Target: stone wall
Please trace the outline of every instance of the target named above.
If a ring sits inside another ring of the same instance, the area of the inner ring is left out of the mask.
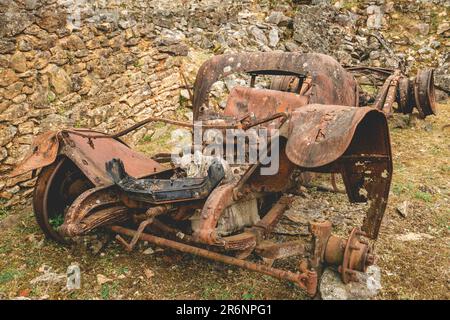
[[[449,12],[445,2],[420,0],[414,6],[405,1],[305,1],[314,5],[302,5],[301,1],[236,0],[0,0],[0,200],[6,207],[26,200],[26,196],[31,193],[34,181],[29,174],[12,179],[4,177],[25,155],[34,136],[43,131],[68,127],[87,127],[102,131],[116,132],[150,115],[189,119],[189,111],[180,107],[180,96],[187,98],[180,75],[181,68],[192,82],[199,65],[210,55],[228,52],[257,51],[315,51],[330,54],[345,64],[360,64],[393,67],[403,64],[406,70],[412,70],[420,64],[440,67],[441,83],[450,87],[448,68],[448,23],[444,17],[435,21],[434,12]],[[390,27],[402,10],[429,24],[417,31],[420,36],[411,40],[416,46],[403,45],[404,37],[389,34]],[[148,129],[144,128],[126,138],[132,145],[146,135]],[[230,89],[237,82],[229,80],[218,87],[221,91]],[[375,32],[384,43],[373,36]]]
[[[118,131],[152,114],[169,116],[179,107],[179,90],[181,83],[179,69],[182,57],[188,54],[188,46],[184,44],[186,36],[177,30],[178,26],[200,27],[214,33],[212,26],[224,18],[227,22],[234,11],[223,8],[226,3],[212,7],[208,5],[196,10],[195,3],[187,7],[183,1],[117,1],[1,0],[0,5],[0,176],[0,197],[9,200],[6,205],[16,204],[22,196],[30,193],[34,182],[29,174],[12,179],[6,179],[5,174],[24,157],[34,136],[43,131],[68,127],[87,127],[110,132]],[[130,137],[131,143],[140,137]],[[18,192],[22,189],[26,190],[24,195]],[[140,136],[146,134],[141,129]]]

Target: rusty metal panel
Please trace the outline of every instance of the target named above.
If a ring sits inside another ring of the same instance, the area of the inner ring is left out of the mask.
[[[59,147],[59,142],[57,138],[57,132],[53,131],[49,131],[36,136],[31,145],[30,150],[28,154],[24,159],[9,175],[9,177],[14,177],[25,173],[34,170],[47,166],[54,162],[57,156]]]
[[[288,113],[307,104],[308,104],[309,97],[284,92],[266,89],[259,89],[237,86],[232,89],[228,97],[226,106],[224,110],[224,115],[237,117],[242,116],[248,113],[252,113],[258,119],[263,119],[271,115],[282,112]]]
[[[278,70],[288,72],[303,73],[309,75],[312,79],[312,87],[310,93],[310,103],[358,106],[358,95],[357,84],[352,74],[348,72],[333,58],[324,54],[314,53],[293,53],[271,52],[269,53],[251,53],[231,54],[216,56],[206,61],[199,69],[194,86],[193,108],[194,120],[200,119],[201,107],[208,101],[208,94],[213,84],[222,77],[235,73],[262,70]]]
[[[293,112],[291,120],[289,124],[289,135],[286,150],[289,159],[300,167],[309,168],[313,168],[326,165],[336,160],[344,154],[351,142],[357,126],[369,113],[382,113],[369,107],[364,107],[358,108],[341,106],[325,105],[309,105]],[[385,122],[386,120],[383,115],[380,121]]]
[[[113,158],[120,158],[124,163],[126,169],[129,174],[136,178],[141,178],[160,171],[164,168],[160,164],[150,158],[131,149],[125,144],[119,140],[110,138],[102,139],[89,139],[89,136],[97,136],[102,135],[97,132],[84,130],[80,131],[74,130],[63,130],[59,132],[50,131],[37,136],[33,142],[30,153],[21,164],[14,169],[10,176],[16,176],[32,170],[38,169],[49,165],[55,161],[58,155],[64,156],[70,159],[75,163],[91,182],[98,186],[101,185],[111,185],[112,181],[105,169],[105,163]]]

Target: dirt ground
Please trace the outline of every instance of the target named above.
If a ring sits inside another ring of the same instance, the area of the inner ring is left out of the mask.
[[[20,297],[35,299],[307,299],[302,291],[289,283],[189,255],[161,249],[142,243],[132,254],[125,251],[114,240],[97,253],[82,244],[66,247],[45,239],[34,220],[31,205],[23,208],[6,209],[0,207],[0,299],[10,299]],[[450,124],[450,102],[439,105],[437,117],[430,117],[425,121],[398,115],[390,122],[392,146],[394,158],[394,174],[388,206],[379,239],[375,245],[379,265],[382,271],[382,289],[377,299],[450,299],[449,230],[450,204],[450,128],[444,126]],[[346,195],[307,189],[304,196],[299,196],[280,229],[295,231],[283,236],[292,239],[303,236],[305,226],[292,224],[292,216],[307,212],[306,217],[328,216],[341,234],[347,232],[362,219],[363,206],[347,204]],[[81,270],[81,289],[69,292],[65,290],[65,281],[31,282],[47,268],[58,274],[63,274],[71,263],[77,263]],[[396,209],[406,204],[406,218]],[[291,262],[275,265],[291,267]]]

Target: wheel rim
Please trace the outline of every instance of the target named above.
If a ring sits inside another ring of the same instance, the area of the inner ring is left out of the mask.
[[[33,200],[34,213],[38,224],[46,236],[56,241],[63,243],[70,242],[62,236],[56,228],[58,223],[63,222],[67,207],[74,201],[77,196],[88,189],[94,186],[71,161],[66,158],[62,157],[49,166],[43,168],[39,175],[36,185]]]

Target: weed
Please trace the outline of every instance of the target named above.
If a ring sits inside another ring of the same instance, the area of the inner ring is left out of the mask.
[[[10,211],[10,208],[9,208],[5,206],[4,205],[4,201],[2,200],[0,200],[0,218],[1,218],[8,215]]]
[[[100,291],[101,297],[102,299],[107,300],[110,298],[110,288],[109,284],[102,284],[101,289],[101,293]]]
[[[145,136],[141,138],[140,143],[143,143],[150,142],[152,138],[152,135],[145,135]]]
[[[17,270],[11,269],[7,269],[9,270],[4,270],[4,271],[0,273],[0,284],[4,284],[12,280],[20,275],[20,274]]]
[[[64,215],[61,214],[49,219],[49,222],[51,226],[55,229],[56,229],[63,224],[64,220]]]
[[[251,300],[255,298],[254,294],[252,293],[245,293],[242,295],[242,299],[247,300]]]
[[[426,202],[431,202],[432,200],[432,195],[426,192],[418,191],[416,191],[414,195],[415,198]]]
[[[414,186],[410,183],[405,184],[399,183],[393,183],[392,190],[394,194],[398,196],[402,194],[407,193],[413,190],[414,188]]]

